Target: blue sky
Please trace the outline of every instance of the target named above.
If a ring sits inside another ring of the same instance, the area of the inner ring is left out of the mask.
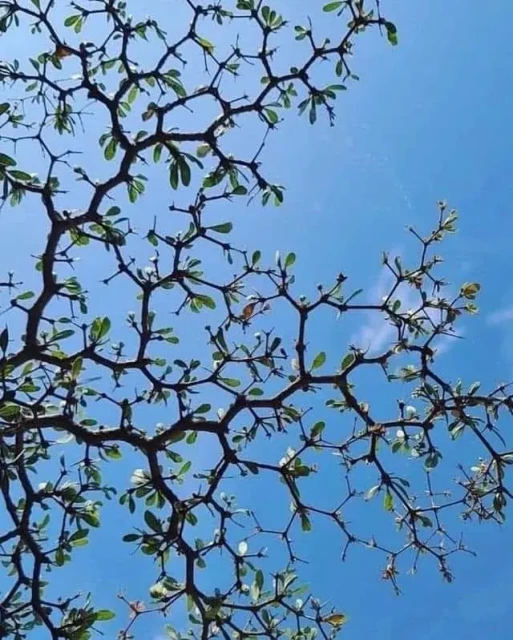
[[[385,248],[409,255],[412,245],[404,229],[408,224],[429,229],[435,220],[437,200],[443,198],[460,211],[460,232],[441,249],[447,261],[443,271],[456,286],[467,279],[481,282],[480,316],[463,322],[462,340],[446,346],[440,362],[448,376],[482,380],[488,386],[513,377],[513,291],[510,246],[513,235],[513,217],[509,216],[513,183],[510,176],[513,129],[508,122],[513,109],[510,24],[513,19],[513,4],[499,0],[478,11],[462,0],[411,3],[383,0],[383,9],[398,26],[400,46],[393,48],[377,38],[364,39],[355,54],[354,67],[362,79],[338,100],[336,128],[330,129],[323,121],[312,127],[291,115],[272,139],[264,155],[268,174],[287,187],[286,202],[281,209],[253,207],[227,210],[227,216],[236,222],[236,236],[249,247],[258,246],[271,259],[276,249],[298,252],[297,277],[307,290],[342,270],[356,287],[365,286],[369,296],[377,295],[381,283],[380,254]],[[457,557],[453,564],[457,580],[450,586],[443,584],[435,569],[426,565],[415,578],[403,577],[404,594],[398,599],[380,578],[381,563],[368,551],[358,551],[344,564],[338,562],[340,542],[328,528],[318,527],[311,539],[300,542],[311,560],[302,575],[351,618],[342,635],[349,640],[370,637],[399,640],[413,637],[428,640],[444,635],[454,640],[476,637],[484,631],[495,640],[510,638],[512,595],[504,587],[513,569],[510,524],[498,529],[491,526],[468,527],[465,538],[479,554],[477,558]],[[113,592],[123,587],[133,598],[142,597],[153,576],[151,568],[119,546],[120,511],[107,511],[100,547],[77,552],[73,568],[102,604],[111,605]],[[18,273],[29,277],[29,253],[37,253],[43,227],[37,211],[25,209],[1,212],[0,237],[19,240],[2,246],[2,272],[14,265]],[[381,330],[372,318],[363,316],[343,330],[333,323],[319,324],[318,346],[338,355],[341,340],[362,339]],[[278,2],[292,22],[311,5],[305,0],[297,1],[292,8]],[[262,498],[240,485],[240,503],[262,505]],[[152,191],[144,201],[144,212],[161,206],[162,193]],[[370,387],[377,403],[389,401],[387,388]],[[378,518],[368,526],[385,535],[390,523]],[[157,619],[140,637],[158,637],[161,630]],[[109,473],[130,476],[130,460]],[[164,12],[166,3],[146,3],[149,11]],[[331,28],[327,17],[319,16],[319,27]],[[71,575],[60,578],[55,574],[57,584],[64,585]],[[89,275],[93,281],[98,265],[91,266]],[[98,309],[110,301],[102,296]],[[360,518],[374,517],[362,510]],[[198,463],[206,453],[197,451]],[[194,337],[184,343],[194,346]]]

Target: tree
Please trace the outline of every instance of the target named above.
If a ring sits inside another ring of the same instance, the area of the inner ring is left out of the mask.
[[[513,410],[513,399],[505,385],[486,392],[444,379],[436,368],[437,345],[464,313],[476,313],[477,282],[464,283],[455,296],[445,296],[434,247],[456,228],[457,214],[441,202],[435,228],[425,235],[411,229],[419,250],[418,262],[409,266],[385,254],[382,261],[393,281],[385,298],[376,304],[361,303],[343,273],[308,298],[299,294],[294,277],[294,252],[267,263],[258,248],[242,249],[230,238],[243,201],[258,197],[262,204],[281,205],[285,190],[263,171],[265,143],[287,109],[295,109],[313,124],[321,115],[334,122],[333,100],[356,78],[350,64],[355,42],[370,30],[380,30],[392,45],[398,44],[396,27],[381,14],[378,0],[340,0],[321,7],[337,20],[338,39],[322,39],[311,22],[296,26],[259,0],[204,4],[186,0],[162,21],[128,15],[138,5],[117,0],[74,3],[65,15],[53,0],[8,0],[0,3],[2,38],[30,38],[36,51],[23,60],[3,60],[0,70],[7,99],[0,106],[3,216],[17,205],[35,207],[47,221],[33,275],[21,282],[10,272],[1,283],[5,324],[0,334],[0,484],[3,506],[0,540],[3,569],[0,617],[2,637],[87,640],[114,616],[112,605],[75,592],[54,593],[52,578],[88,545],[98,544],[102,514],[120,504],[127,517],[118,538],[155,564],[155,579],[145,603],[121,594],[127,618],[116,621],[120,639],[143,637],[146,615],[174,612],[166,633],[177,640],[189,629],[195,638],[287,637],[296,640],[333,637],[345,622],[344,613],[328,608],[298,584],[296,537],[315,534],[316,521],[324,517],[344,539],[344,554],[355,544],[382,551],[383,577],[397,590],[400,569],[423,558],[435,560],[444,578],[450,580],[449,555],[466,549],[452,533],[453,513],[460,509],[465,519],[503,521],[508,491],[504,475],[513,458],[498,430],[499,417]],[[325,308],[340,316],[363,310],[381,315],[396,331],[393,342],[378,354],[351,345],[336,354],[317,351],[310,321]],[[286,495],[291,508],[275,526],[266,511],[238,507],[231,490],[258,476]],[[482,454],[470,473],[462,466],[453,492],[441,491],[432,480],[449,439],[475,440]],[[398,532],[393,545],[346,521],[346,508],[358,501],[377,501]],[[356,388],[355,376],[371,367],[380,371],[398,402],[394,415],[380,414]],[[346,472],[333,504],[326,506],[314,478],[332,459]],[[144,209],[144,194],[152,188],[179,202],[150,213]],[[236,137],[251,115],[261,136],[255,149]],[[112,297],[138,305],[124,326]],[[283,62],[279,45],[297,53],[297,67]],[[179,344],[182,337],[201,344],[201,358]],[[294,324],[295,340],[281,339],[286,326],[280,311]],[[316,73],[321,66],[333,74],[332,84],[319,84]],[[417,299],[412,309],[402,309],[406,290]],[[198,468],[198,451],[210,455],[205,468]],[[415,462],[415,473],[408,475],[404,454]],[[98,149],[89,141],[101,129]],[[219,25],[225,37],[210,40]],[[131,469],[130,483],[119,470]]]

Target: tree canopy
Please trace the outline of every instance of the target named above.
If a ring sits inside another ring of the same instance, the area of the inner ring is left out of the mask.
[[[508,496],[505,473],[513,457],[497,426],[513,410],[513,399],[506,384],[486,391],[444,378],[436,363],[439,341],[456,334],[459,317],[477,312],[478,282],[465,282],[449,295],[435,248],[456,229],[457,214],[441,201],[431,229],[409,230],[419,254],[411,265],[385,252],[383,261],[392,285],[380,302],[364,302],[344,271],[306,296],[294,276],[296,253],[265,257],[259,247],[240,247],[233,233],[248,201],[280,206],[286,191],[266,170],[266,144],[285,117],[301,116],[301,127],[325,118],[335,125],[334,101],[357,80],[357,43],[371,33],[383,35],[381,46],[398,45],[398,32],[376,0],[339,0],[312,8],[312,19],[297,25],[262,0],[176,1],[144,18],[137,3],[117,0],[72,1],[66,11],[53,0],[7,0],[0,3],[0,30],[5,58],[0,63],[4,100],[0,105],[2,216],[19,215],[15,208],[37,211],[44,232],[35,237],[37,254],[20,247],[20,261],[32,268],[21,280],[2,263],[0,347],[0,489],[2,497],[0,625],[2,637],[88,640],[105,628],[122,640],[145,636],[146,617],[164,612],[168,638],[331,638],[344,626],[346,612],[326,605],[301,583],[301,556],[295,544],[325,519],[339,538],[344,559],[355,544],[380,551],[382,577],[398,590],[402,573],[423,561],[434,561],[445,579],[451,581],[450,555],[465,549],[457,517],[502,522]],[[155,568],[147,600],[134,600],[125,584],[125,618],[114,620],[113,604],[82,593],[78,576],[65,589],[55,589],[54,576],[101,541],[102,522],[110,510],[116,514],[119,540]],[[319,351],[314,319],[331,322],[362,311],[376,314],[395,329],[391,343],[378,352],[347,344]],[[392,401],[386,411],[375,407],[359,381],[361,371],[375,370]],[[245,483],[285,505],[280,517],[262,501],[237,503],[236,493]],[[362,504],[390,521],[390,536],[374,537],[372,522],[350,517]],[[453,482],[438,465],[454,439],[462,460]],[[317,33],[315,13],[331,13],[333,34]],[[318,479],[330,467],[338,480],[327,495]],[[144,207],[147,192],[161,193],[160,211]],[[18,58],[7,54],[21,41],[24,49]]]

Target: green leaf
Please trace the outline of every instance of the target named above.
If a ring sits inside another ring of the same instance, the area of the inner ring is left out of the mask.
[[[56,334],[52,336],[52,342],[60,340],[63,340],[74,335],[75,331],[70,329],[62,331],[55,333]]]
[[[259,469],[258,465],[253,462],[249,461],[245,461],[244,463],[248,470],[255,475],[259,475]]]
[[[118,446],[116,445],[114,446],[109,448],[105,450],[106,455],[111,459],[120,459],[122,458],[122,454]]]
[[[181,181],[184,186],[189,186],[191,179],[191,171],[189,166],[187,162],[180,156],[179,165]]]
[[[430,453],[426,456],[424,465],[426,470],[430,470],[435,468],[438,464],[439,460],[439,455],[436,451],[431,453]]]
[[[201,405],[195,410],[195,413],[204,414],[204,413],[208,413],[211,409],[211,405],[206,403],[205,403]]]
[[[312,101],[311,106],[309,112],[309,120],[310,124],[314,125],[317,119],[317,115],[316,106],[314,101]]]
[[[107,317],[96,317],[91,326],[90,333],[90,337],[93,342],[97,342],[107,335],[109,331],[111,326],[111,320]]]
[[[264,395],[264,393],[262,389],[255,387],[256,388],[252,388],[248,393],[248,395],[255,397],[260,397]]]
[[[100,526],[100,522],[99,518],[97,514],[92,512],[86,512],[81,515],[81,516],[83,520],[91,526],[96,528]]]
[[[348,368],[353,364],[356,359],[356,357],[354,353],[350,353],[346,355],[342,361],[341,366],[342,371],[346,370]]]
[[[471,384],[468,391],[468,395],[472,395],[476,393],[476,391],[480,388],[481,384],[479,381],[477,381]]]
[[[15,180],[20,181],[28,182],[32,180],[32,176],[29,174],[25,172],[18,170],[14,169],[10,169],[10,174]]]
[[[402,439],[395,441],[392,446],[392,453],[396,453],[403,447],[405,443],[403,439]]]
[[[260,591],[256,584],[255,580],[251,586],[250,591],[250,595],[252,600],[256,602],[260,597]]]
[[[261,570],[257,570],[256,574],[255,575],[255,581],[260,590],[261,589],[263,588],[264,580],[263,572]]]
[[[70,536],[69,541],[73,546],[80,546],[87,541],[87,537],[89,533],[89,529],[79,529],[74,533]]]
[[[115,613],[109,610],[97,610],[95,614],[95,619],[98,621],[107,621],[112,619],[115,617]]]
[[[230,222],[220,224],[208,228],[212,231],[214,231],[218,233],[226,234],[231,232],[233,228],[233,224]]]
[[[173,190],[177,190],[179,182],[179,178],[178,167],[177,162],[173,162],[170,166],[169,179],[170,185]]]
[[[209,296],[202,294],[197,294],[195,298],[195,299],[200,301],[203,305],[210,309],[214,309],[216,308],[216,304],[214,300]]]
[[[387,21],[386,23],[385,21],[385,27],[387,32],[387,36],[389,43],[395,46],[398,44],[398,38],[397,29],[395,25],[391,22]]]
[[[20,407],[14,404],[4,404],[0,406],[0,417],[8,420],[12,418],[17,418],[20,414]]]
[[[139,534],[131,533],[132,534],[127,534],[123,536],[123,541],[126,542],[132,542],[136,541],[141,537]]]
[[[65,562],[65,555],[63,550],[60,546],[56,551],[55,556],[55,562],[57,566],[63,566]]]
[[[338,0],[338,1],[331,2],[325,5],[324,4],[323,11],[326,12],[330,12],[334,11],[338,9],[343,6],[343,2],[342,0]]]
[[[5,154],[1,153],[0,154],[0,165],[5,166],[16,166],[16,161],[11,157]]]
[[[224,378],[219,378],[220,382],[231,388],[235,388],[241,385],[240,381],[236,379]]]
[[[71,15],[66,18],[64,22],[64,26],[68,27],[73,26],[79,19],[80,21],[80,15]]]
[[[180,476],[185,475],[190,469],[192,465],[192,461],[188,460],[190,461],[186,461],[179,470],[177,475]]]
[[[312,364],[311,370],[314,370],[319,368],[325,363],[326,359],[326,353],[324,352],[320,352],[320,353],[316,355]]]
[[[272,125],[278,124],[279,118],[278,114],[273,110],[265,107],[264,112],[268,122]]]
[[[147,509],[144,514],[144,520],[147,525],[155,532],[160,533],[162,529],[160,522],[152,512]]]
[[[318,422],[312,427],[310,435],[311,438],[314,439],[320,436],[322,433],[325,427],[325,422],[321,421],[319,422]]]
[[[219,171],[211,172],[204,178],[202,185],[205,188],[211,188],[215,186],[221,182],[225,176],[224,172],[217,170]]]
[[[191,432],[190,432],[186,439],[186,443],[190,445],[194,444],[196,442],[198,435],[197,431],[193,431]]]
[[[133,85],[130,90],[127,97],[127,100],[129,104],[134,104],[132,103],[136,100],[138,93],[138,87],[135,85]]]
[[[251,597],[254,601],[258,601],[260,597],[262,590],[264,582],[264,578],[262,570],[257,570],[255,574],[254,580],[251,586],[250,593]]]
[[[427,528],[433,526],[433,524],[430,518],[424,515],[418,514],[417,516],[418,518],[421,522],[422,526]]]
[[[9,334],[8,329],[9,328],[5,327],[0,334],[0,350],[5,353],[7,349],[9,340]]]
[[[83,359],[81,358],[76,358],[74,362],[73,363],[71,371],[73,379],[77,379],[78,378],[82,370],[83,364]]]
[[[111,139],[107,145],[104,151],[104,156],[106,160],[110,160],[113,159],[116,153],[117,147],[117,142],[113,139]]]
[[[387,490],[384,496],[384,498],[383,505],[386,511],[390,512],[394,510],[394,503],[392,493],[388,490]]]
[[[196,36],[196,40],[200,46],[204,49],[209,53],[213,53],[214,49],[214,45],[208,40],[199,36]]]
[[[286,258],[285,261],[285,268],[289,268],[290,267],[295,263],[296,259],[296,254],[294,253],[289,253]]]
[[[158,144],[154,146],[153,155],[153,159],[155,163],[158,163],[160,159],[162,154],[163,146],[162,144]]]
[[[198,146],[196,150],[196,154],[199,158],[203,158],[207,156],[211,151],[211,148],[209,144],[203,144],[199,146]]]
[[[302,512],[300,516],[301,522],[301,527],[303,531],[307,532],[311,531],[312,527],[311,522],[306,513]]]

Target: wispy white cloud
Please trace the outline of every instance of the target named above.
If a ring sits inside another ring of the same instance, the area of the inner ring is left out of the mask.
[[[351,343],[359,347],[372,353],[382,351],[393,339],[395,328],[382,317],[375,315],[352,337]]]
[[[437,354],[439,356],[448,352],[456,343],[458,339],[464,338],[465,334],[465,330],[460,328],[457,334],[451,335],[446,334],[438,338],[435,345]]]
[[[489,315],[487,319],[488,324],[501,324],[513,321],[513,307],[509,307],[495,312]]]
[[[397,333],[396,327],[388,320],[384,314],[378,311],[369,311],[366,315],[365,323],[352,335],[350,342],[355,345],[367,351],[371,354],[381,352],[395,341]],[[376,304],[381,302],[384,296],[388,295],[394,282],[394,277],[388,269],[383,269],[380,274],[375,284],[370,291],[368,298],[368,304]],[[401,310],[414,309],[420,307],[420,297],[417,291],[412,287],[405,285],[397,290],[394,298],[401,300]],[[457,334],[440,336],[434,345],[439,356],[447,352],[455,344],[458,337],[462,337],[464,331],[460,329]],[[436,323],[438,314],[437,310],[432,310],[432,320]]]
[[[359,330],[353,334],[350,342],[363,349],[373,353],[381,351],[389,345],[393,341],[396,334],[396,328],[387,320],[383,314],[378,311],[369,311],[366,315],[366,320]],[[387,269],[382,269],[375,284],[370,290],[368,298],[368,304],[378,304],[389,293],[393,283],[393,274]],[[401,299],[401,307],[406,308],[413,306],[416,297],[413,291],[409,288],[403,290],[401,296],[397,296]]]

